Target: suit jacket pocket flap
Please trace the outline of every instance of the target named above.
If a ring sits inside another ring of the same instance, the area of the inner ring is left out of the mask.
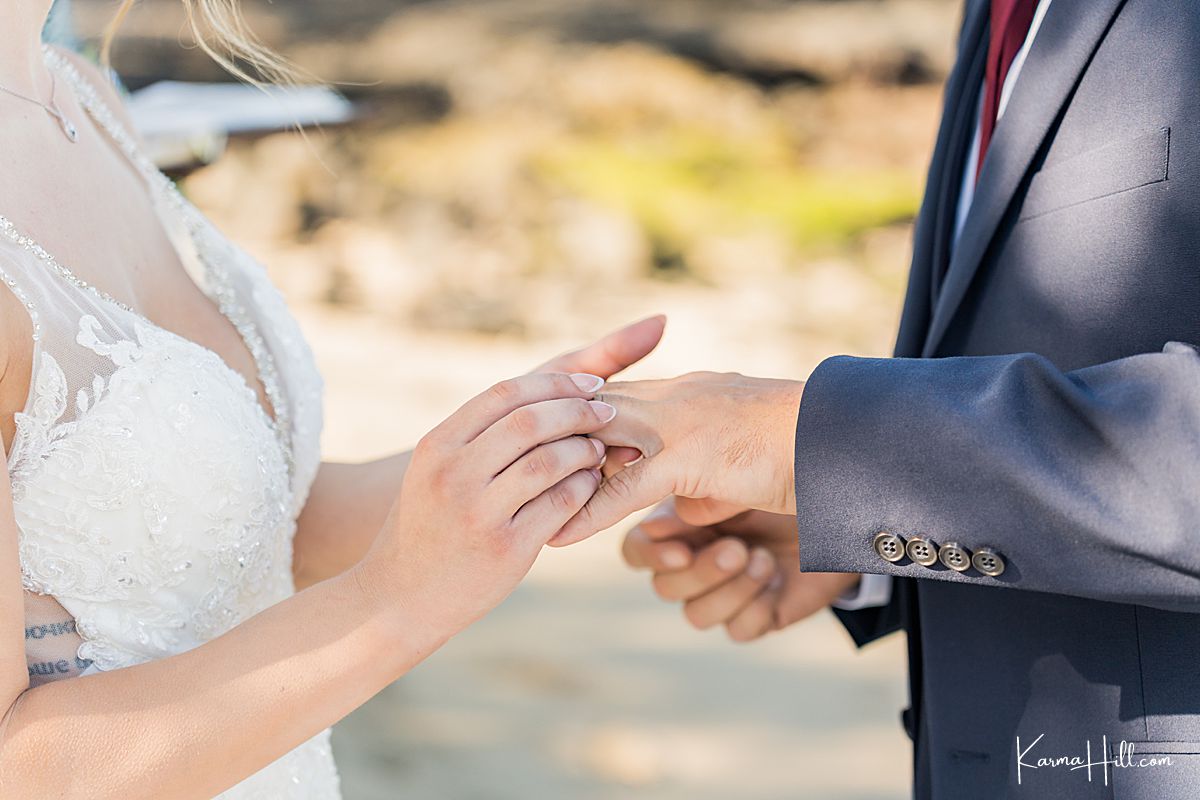
[[[1163,128],[1134,138],[1115,142],[1044,168],[1034,175],[1022,205],[1020,219],[1025,220],[1065,208],[1166,180],[1168,175],[1170,128]]]

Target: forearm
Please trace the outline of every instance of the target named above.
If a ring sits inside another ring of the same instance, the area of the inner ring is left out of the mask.
[[[356,464],[327,462],[321,465],[304,508],[298,520],[294,546],[293,571],[297,587],[303,588],[343,572],[358,563],[372,544],[400,490],[411,458],[411,452],[404,452],[370,462]]]
[[[403,626],[361,587],[357,570],[311,588],[259,614],[219,638],[183,654],[121,670],[51,683],[25,692],[15,704],[0,742],[0,796],[131,800],[135,798],[209,798],[249,776],[346,715],[435,650],[449,633],[428,629],[416,608]]]

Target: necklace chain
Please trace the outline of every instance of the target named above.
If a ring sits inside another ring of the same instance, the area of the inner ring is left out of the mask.
[[[55,98],[57,85],[57,81],[53,71],[50,72],[51,86],[50,100],[48,104],[0,85],[0,91],[18,99],[37,105],[56,120],[69,141],[73,143],[78,140],[78,129],[66,116],[57,105]]]

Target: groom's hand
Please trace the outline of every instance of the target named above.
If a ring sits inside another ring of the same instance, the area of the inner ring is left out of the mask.
[[[857,574],[801,573],[795,516],[724,508],[677,499],[665,501],[627,535],[623,547],[624,558],[632,567],[652,570],[652,586],[662,600],[681,603],[688,623],[700,630],[723,626],[734,641],[746,642],[795,623],[828,606],[860,580]]]
[[[608,384],[598,397],[618,408],[616,421],[592,435],[611,447],[633,448],[646,457],[608,477],[587,504],[550,543],[559,546],[579,541],[671,495],[785,514],[794,513],[794,442],[796,418],[803,387],[801,382],[752,378],[736,374],[695,373],[668,380]]]

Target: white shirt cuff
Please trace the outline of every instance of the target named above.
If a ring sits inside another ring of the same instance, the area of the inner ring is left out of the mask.
[[[832,606],[841,610],[851,611],[869,608],[885,606],[890,602],[892,591],[892,576],[872,574],[863,574],[857,587],[851,589],[833,602]]]

